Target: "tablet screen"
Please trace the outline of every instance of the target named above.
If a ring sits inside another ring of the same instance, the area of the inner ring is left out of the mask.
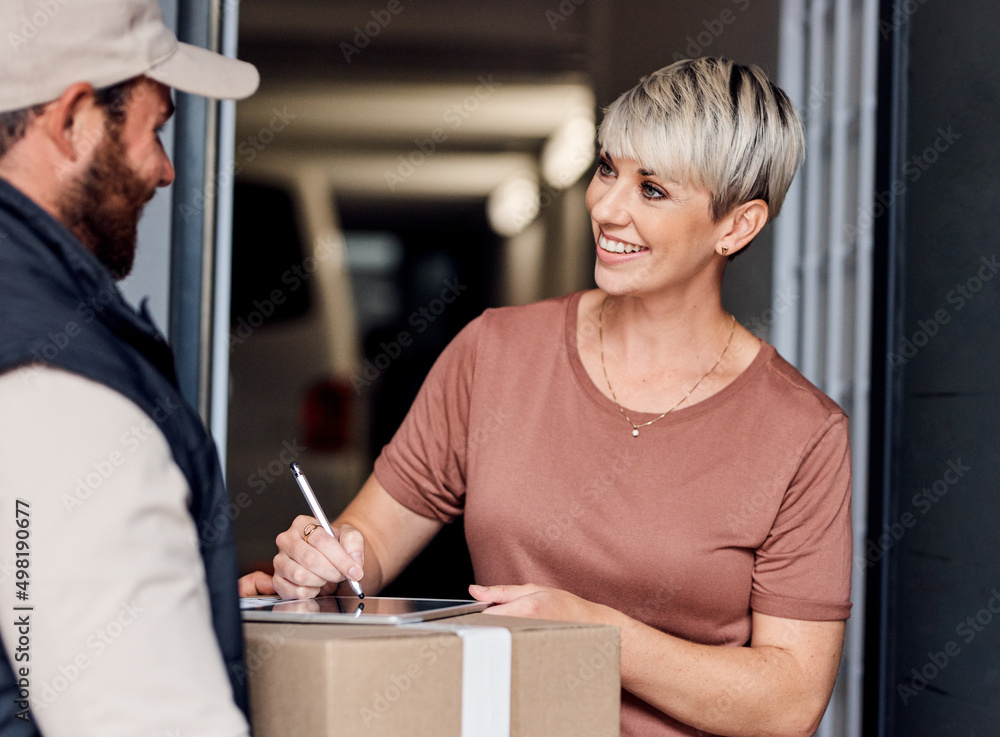
[[[275,597],[259,597],[240,599],[243,621],[273,621],[378,624],[395,624],[430,620],[481,611],[487,607],[487,603],[468,600],[457,600],[375,597],[367,596],[363,599],[353,596],[326,596],[313,599],[293,600],[282,600]]]

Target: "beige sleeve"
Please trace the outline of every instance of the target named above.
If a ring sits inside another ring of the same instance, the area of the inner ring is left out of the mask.
[[[31,710],[45,737],[132,737],[136,735],[226,737],[249,734],[246,721],[235,704],[211,622],[207,588],[194,525],[187,509],[189,489],[165,438],[153,421],[132,402],[106,387],[73,374],[35,366],[0,375],[0,634],[12,666],[29,668]],[[26,513],[30,559],[26,601],[17,599],[16,508]],[[17,652],[20,634],[13,606],[32,606],[16,614],[30,617],[28,658]]]

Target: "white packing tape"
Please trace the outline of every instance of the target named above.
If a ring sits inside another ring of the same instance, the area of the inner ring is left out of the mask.
[[[462,709],[462,737],[510,737],[511,689],[511,663],[512,639],[510,631],[502,627],[451,625],[434,622],[424,622],[406,626],[422,629],[453,632],[463,640]]]

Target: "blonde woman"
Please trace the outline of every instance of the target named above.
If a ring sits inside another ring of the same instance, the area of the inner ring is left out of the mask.
[[[837,674],[845,621],[850,611],[850,477],[847,420],[839,408],[724,309],[719,292],[728,259],[746,248],[778,209],[804,153],[800,121],[788,99],[758,68],[707,58],[678,62],[647,77],[608,108],[600,130],[601,157],[586,197],[593,224],[596,289],[529,306],[491,310],[469,324],[440,357],[395,438],[385,447],[361,493],[337,521],[340,542],[320,530],[302,535],[313,519],[301,516],[279,537],[273,586],[285,598],[328,593],[343,578],[362,579],[368,593],[376,593],[448,522],[463,513],[477,581],[469,592],[497,613],[618,625],[622,635],[622,735],[812,735],[825,709]]]

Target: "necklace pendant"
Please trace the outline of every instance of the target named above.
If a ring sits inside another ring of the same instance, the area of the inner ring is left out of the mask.
[[[599,316],[599,340],[601,365],[611,398],[624,418],[633,428],[632,437],[639,437],[639,426],[635,425],[618,401],[610,381],[604,359],[603,326],[603,316],[608,298],[607,294],[602,301]],[[683,404],[699,385],[714,372],[715,368],[720,364],[726,354],[735,334],[736,324],[736,316],[732,315],[732,323],[729,338],[722,352],[715,363],[691,388],[676,404],[652,420],[642,423],[642,427],[648,426],[662,419]]]

